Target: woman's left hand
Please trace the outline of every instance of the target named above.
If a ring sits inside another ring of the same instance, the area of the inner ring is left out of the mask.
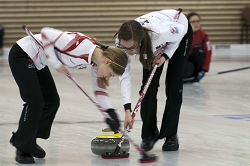
[[[166,60],[165,57],[161,56],[162,55],[157,55],[154,59],[152,66],[153,68],[156,64],[159,68]]]

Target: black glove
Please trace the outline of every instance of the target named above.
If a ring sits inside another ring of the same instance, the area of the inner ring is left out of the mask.
[[[106,118],[106,122],[109,126],[114,132],[118,131],[118,130],[120,127],[120,122],[118,118],[117,114],[116,114],[114,109],[110,109],[106,110],[106,111],[112,119],[112,120],[108,118]]]

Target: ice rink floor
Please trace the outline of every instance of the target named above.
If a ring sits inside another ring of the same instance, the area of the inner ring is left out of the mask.
[[[204,79],[200,83],[190,84],[184,84],[183,103],[181,111],[178,134],[179,138],[180,147],[179,151],[171,152],[163,152],[161,150],[164,140],[159,140],[155,145],[151,152],[158,156],[158,160],[154,163],[148,164],[141,164],[137,162],[140,156],[137,150],[130,143],[130,157],[126,159],[106,160],[96,155],[91,152],[91,142],[96,136],[105,134],[100,131],[108,126],[103,121],[103,116],[99,111],[88,99],[66,76],[59,74],[53,69],[51,70],[54,77],[61,100],[61,105],[59,109],[52,128],[51,137],[47,140],[37,140],[38,144],[43,147],[47,154],[44,159],[35,159],[36,165],[61,166],[132,166],[140,165],[167,166],[250,166],[250,69],[218,75],[217,72],[250,66],[250,61],[240,61],[224,60],[224,61],[211,61],[210,71]],[[22,109],[22,103],[17,86],[11,74],[7,61],[7,55],[0,57],[0,152],[0,166],[4,166],[25,165],[16,163],[15,159],[15,148],[10,145],[9,141],[12,132],[17,130],[19,117]],[[132,58],[132,97],[133,101],[132,108],[138,100],[138,91],[141,83],[142,71],[141,66],[138,61]],[[125,118],[122,103],[118,78],[112,78],[109,90],[113,105],[118,110],[121,121]],[[91,96],[93,96],[90,75],[90,69],[82,70],[70,70],[72,74],[75,78]],[[165,101],[164,86],[165,75],[162,75],[161,84],[158,95],[158,128],[160,125]],[[129,134],[133,138],[137,144],[141,143],[140,133],[141,125],[140,114],[136,114],[134,128]]]

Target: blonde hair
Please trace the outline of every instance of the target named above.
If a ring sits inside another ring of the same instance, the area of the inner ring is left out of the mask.
[[[101,43],[94,38],[91,39],[95,42],[96,46],[97,44],[103,51],[102,53],[103,55],[104,56],[112,61],[110,65],[110,67],[113,71],[114,73],[118,75],[122,75],[125,71],[126,66],[128,62],[128,57],[124,51],[118,48],[111,48],[108,46]],[[102,82],[103,82],[105,86],[109,86],[109,81],[104,78],[102,78]]]

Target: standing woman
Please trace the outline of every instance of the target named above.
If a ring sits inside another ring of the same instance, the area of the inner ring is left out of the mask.
[[[55,68],[58,72],[65,73],[69,73],[65,66],[76,69],[80,69],[88,67],[92,67],[92,73],[94,92],[100,105],[116,121],[112,121],[106,118],[106,122],[110,125],[110,128],[116,131],[119,127],[119,121],[114,109],[113,108],[108,97],[107,87],[109,78],[123,74],[128,61],[128,58],[124,51],[117,48],[110,48],[79,32],[65,32],[51,28],[43,28],[40,34],[34,35],[37,40],[42,43],[42,47],[29,36],[24,37],[16,42],[11,49],[9,55],[9,64],[14,78],[19,88],[21,97],[24,103],[17,131],[13,133],[10,142],[16,149],[16,161],[19,163],[33,163],[35,162],[33,157],[44,158],[46,154],[44,150],[37,144],[37,138],[47,139],[50,137],[51,127],[60,103],[59,96],[52,76],[48,67],[49,65]]]
[[[190,81],[192,82],[199,82],[205,75],[205,73],[209,71],[210,64],[211,60],[212,49],[211,48],[210,41],[206,32],[201,29],[201,18],[199,14],[194,12],[192,12],[187,15],[187,17],[192,27],[193,31],[193,39],[190,51],[188,58],[188,60],[185,66],[184,78],[194,77],[194,80]]]
[[[177,135],[177,131],[179,119],[180,110],[182,102],[183,80],[183,75],[184,65],[186,61],[192,41],[192,28],[184,14],[180,14],[179,20],[175,21],[175,17],[178,11],[174,10],[162,10],[149,13],[132,20],[123,23],[116,34],[117,38],[116,45],[130,55],[139,54],[139,58],[143,68],[142,85],[139,93],[141,93],[146,82],[154,65],[159,65],[156,71],[149,87],[141,104],[142,131],[141,135],[142,141],[142,147],[147,151],[151,150],[158,139],[165,138],[165,142],[162,147],[162,151],[174,151],[178,150],[179,146]],[[168,61],[168,67],[166,72],[165,91],[167,99],[165,104],[165,108],[161,126],[160,134],[157,125],[157,95],[160,77],[161,76],[165,61]],[[131,108],[130,90],[131,83],[129,75],[129,67],[127,67],[126,71],[120,79],[121,81],[124,107],[126,112],[124,124],[125,129],[129,125],[132,129],[133,121],[130,114]],[[164,51],[162,55],[160,55],[161,51]]]

